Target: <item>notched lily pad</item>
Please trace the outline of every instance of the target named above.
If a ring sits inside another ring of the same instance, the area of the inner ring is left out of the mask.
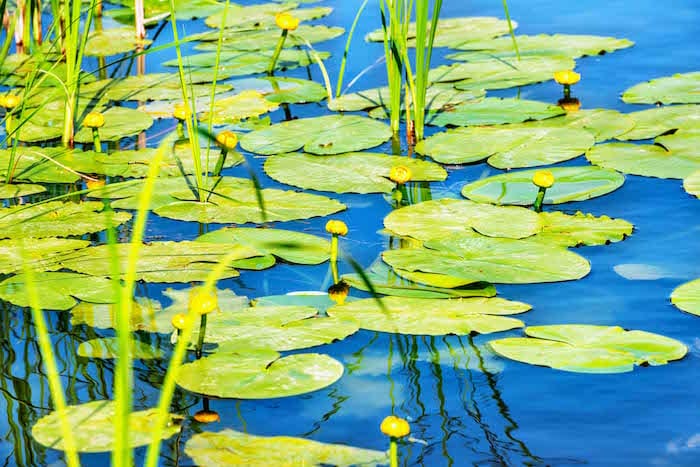
[[[14,239],[0,240],[0,274],[9,274],[23,272],[25,263],[32,269],[36,271],[54,271],[62,268],[59,262],[65,256],[90,244],[90,241],[80,240],[51,238],[37,239],[27,238],[29,239]]]
[[[94,31],[89,34],[84,54],[88,56],[107,56],[120,54],[134,51],[138,47],[143,48],[153,42],[149,39],[143,39],[137,38],[135,31],[133,27],[124,27],[122,28],[113,28]]]
[[[672,76],[658,78],[632,86],[622,93],[622,100],[628,103],[649,104],[700,104],[700,72],[689,72],[691,73],[676,74]]]
[[[379,87],[343,95],[329,102],[328,106],[330,110],[337,111],[349,111],[370,110],[379,108],[382,112],[388,114],[389,108],[390,93],[388,87]],[[449,85],[434,85],[427,88],[426,93],[426,111],[429,112],[447,111],[456,105],[464,102],[482,98],[485,96],[485,91],[478,89],[463,91],[457,90]]]
[[[123,101],[182,100],[182,89],[179,74],[175,73],[152,73],[140,75],[121,77],[97,81],[81,87],[81,97],[100,97],[118,102]],[[213,74],[204,70],[187,73],[185,77],[188,95],[196,97],[207,96],[211,94],[211,83],[214,78]],[[230,85],[217,83],[216,92],[220,93],[232,89]],[[227,77],[222,73],[217,75],[219,80]]]
[[[481,100],[465,102],[441,111],[426,113],[426,123],[431,125],[440,126],[498,125],[510,123],[518,123],[533,120],[540,120],[547,119],[561,115],[566,112],[560,107],[543,102],[521,99],[488,97]]]
[[[700,198],[700,170],[697,170],[686,177],[683,181],[683,187],[687,193]]]
[[[9,184],[5,183],[0,183],[0,199],[12,199],[39,193],[46,191],[45,187],[40,185],[16,183]]]
[[[297,8],[300,2],[286,2],[266,3],[247,5],[230,4],[226,17],[225,28],[251,29],[258,28],[268,28],[275,27],[275,17],[276,13],[286,11],[293,15],[301,21],[306,21],[321,18],[330,14],[334,9],[327,7]],[[206,18],[205,23],[212,28],[221,28],[223,13],[223,7],[220,11]]]
[[[626,115],[633,120],[635,125],[631,130],[616,137],[618,140],[637,140],[653,138],[660,135],[681,129],[696,129],[700,128],[700,105],[677,105],[673,106],[664,106],[630,113]]]
[[[537,127],[542,126],[552,128],[582,129],[587,131],[595,137],[596,142],[600,142],[617,137],[631,130],[635,125],[634,121],[625,114],[609,109],[584,109],[574,112],[569,112],[561,116],[539,121],[526,123],[527,127]]]
[[[685,312],[700,316],[700,279],[695,279],[695,280],[682,284],[673,290],[670,298],[672,303],[678,308]]]
[[[634,228],[632,224],[622,219],[613,219],[607,216],[594,217],[594,215],[577,212],[572,215],[555,211],[539,213],[542,223],[542,230],[531,239],[538,241],[542,241],[547,243],[560,245],[565,247],[603,245],[609,243],[623,241],[627,235],[631,235]]]
[[[83,342],[78,346],[77,355],[84,358],[117,359],[119,356],[119,345],[116,336],[109,338],[99,338],[93,339]],[[147,360],[160,359],[164,356],[163,352],[156,348],[150,343],[146,343],[133,339],[132,342],[132,355],[134,359]]]
[[[215,100],[213,107],[208,107],[199,117],[199,121],[209,122],[210,118],[214,125],[220,125],[237,122],[241,120],[262,115],[278,108],[278,104],[267,100],[260,92],[253,90],[246,90],[236,94]]]
[[[528,364],[547,366],[566,371],[585,373],[619,373],[632,371],[635,365],[660,365],[683,358],[687,352],[687,347],[679,341],[663,336],[643,331],[626,331],[618,326],[572,325],[529,326],[524,331],[530,338],[508,338],[489,341],[489,345],[498,355]]]
[[[279,41],[280,33],[279,27],[260,29],[224,29],[222,50],[252,51],[274,49]],[[284,44],[284,48],[299,47],[305,47],[307,42],[313,44],[333,39],[342,35],[346,30],[341,27],[330,27],[323,25],[308,25],[302,24],[297,29],[289,32]],[[187,37],[204,42],[196,46],[196,50],[216,50],[220,31],[216,30]]]
[[[267,72],[272,56],[273,50],[247,51],[221,52],[218,62],[220,71],[230,76],[239,76]],[[275,65],[275,70],[286,69],[291,69],[302,66],[307,66],[315,63],[315,59],[309,50],[283,49],[280,54]],[[201,70],[213,69],[216,59],[216,52],[204,52],[199,54],[191,55],[182,61],[186,69]],[[168,67],[178,67],[178,61],[174,59],[162,63]],[[316,53],[321,60],[325,60],[331,55],[327,52],[317,51]]]

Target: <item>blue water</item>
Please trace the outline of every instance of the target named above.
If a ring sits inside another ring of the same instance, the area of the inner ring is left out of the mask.
[[[668,296],[677,285],[700,276],[698,232],[700,201],[684,193],[680,181],[628,176],[623,188],[603,198],[557,207],[623,218],[635,224],[634,234],[622,243],[576,250],[592,262],[592,272],[580,281],[545,285],[497,286],[500,296],[533,304],[533,310],[521,317],[529,325],[575,323],[614,325],[660,333],[684,342],[691,350],[683,360],[659,367],[646,367],[621,375],[590,375],[574,374],[507,361],[491,355],[483,345],[495,336],[457,337],[398,336],[362,331],[343,341],[317,349],[343,361],[348,370],[341,380],[329,388],[304,396],[262,401],[212,400],[212,408],[220,413],[222,421],[205,428],[214,431],[227,427],[262,435],[287,435],[385,450],[387,442],[377,428],[383,417],[393,412],[412,421],[412,439],[399,447],[403,465],[490,465],[700,466],[700,427],[698,420],[700,385],[700,319],[671,307]],[[699,70],[700,3],[696,0],[673,0],[662,5],[652,0],[563,2],[532,0],[510,2],[511,16],[520,23],[518,33],[575,33],[625,37],[637,43],[632,49],[576,60],[582,79],[573,89],[585,108],[605,107],[627,112],[647,108],[624,104],[618,96],[634,83],[679,72]],[[0,462],[4,465],[61,465],[61,454],[32,442],[30,427],[50,406],[48,389],[38,354],[33,328],[26,311],[4,304],[1,327],[0,417]],[[95,332],[83,327],[71,328],[67,314],[51,314],[51,323],[70,404],[111,397],[113,363],[76,360],[75,347]],[[377,232],[390,208],[381,195],[334,195],[350,207],[338,216],[351,228],[342,246],[360,263],[368,266],[388,244]],[[219,286],[252,297],[302,290],[325,290],[331,283],[327,266],[279,266],[264,272],[243,272],[239,278],[220,282]],[[346,83],[383,56],[382,44],[365,44],[362,36],[379,26],[378,2],[371,1],[357,29],[348,64]],[[138,364],[134,399],[137,409],[155,405],[165,364]],[[448,180],[431,185],[436,196],[452,193],[454,197],[464,183],[499,172],[484,164],[451,168]],[[148,239],[191,239],[199,234],[198,226],[152,217],[147,228]],[[443,16],[503,16],[501,1],[444,2]],[[197,428],[186,422],[181,436],[164,442],[163,465],[193,465],[183,452],[184,443]],[[492,93],[554,102],[560,97],[560,88],[552,82]],[[359,1],[324,1],[336,11],[321,23],[349,28]],[[316,45],[316,49],[334,52],[327,65],[334,84],[344,45],[345,37]],[[615,265],[642,264],[655,273],[646,280],[628,280],[614,271]],[[383,63],[367,71],[350,90],[359,90],[385,84]],[[175,409],[191,415],[199,409],[200,398],[178,391],[174,403]],[[322,236],[326,218],[279,224]],[[292,115],[302,117],[325,113],[323,104],[292,105]],[[163,71],[160,62],[173,56],[172,50],[147,56],[147,72]],[[316,67],[290,71],[285,75],[322,79]],[[137,293],[161,299],[162,286],[146,284]],[[259,170],[263,158],[250,157],[266,187],[281,187]],[[84,465],[99,465],[109,461],[105,455],[85,455]],[[182,30],[191,33],[205,29],[201,22],[181,22]],[[173,38],[167,26],[158,41],[168,42]],[[442,63],[447,50],[437,51],[434,66]],[[153,132],[172,126],[172,121],[161,121]],[[271,114],[274,122],[285,118],[280,110]],[[243,175],[242,168],[233,168],[227,174]]]

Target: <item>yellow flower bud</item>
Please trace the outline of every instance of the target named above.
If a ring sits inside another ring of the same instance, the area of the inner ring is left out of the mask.
[[[326,223],[325,228],[327,232],[336,235],[345,236],[348,232],[348,228],[346,224],[342,221],[338,220],[331,220]]]
[[[555,81],[559,84],[566,85],[572,85],[577,83],[580,79],[580,74],[571,70],[565,70],[561,71],[554,72],[554,77]]]
[[[220,421],[220,417],[218,413],[214,411],[208,410],[201,410],[194,414],[194,418],[197,422],[202,423],[211,423]]]
[[[98,128],[102,127],[105,123],[105,118],[101,112],[94,111],[88,113],[85,117],[83,124],[85,127],[92,128]]]
[[[20,96],[12,94],[5,94],[0,101],[0,105],[7,109],[12,109],[16,107],[20,104],[21,100]]]
[[[562,108],[568,112],[575,112],[579,110],[581,106],[579,99],[575,98],[564,98],[558,100],[558,105]]]
[[[86,181],[86,187],[91,190],[100,188],[105,187],[106,183],[104,179],[96,179],[94,180],[90,179]]]
[[[380,426],[382,433],[393,438],[399,438],[408,435],[410,432],[410,425],[406,420],[392,415],[385,418],[382,422]]]
[[[554,184],[555,180],[554,175],[550,171],[546,170],[537,170],[533,176],[532,182],[537,186],[541,188],[550,188]]]
[[[328,292],[329,298],[339,305],[344,304],[349,292],[349,285],[345,281],[341,280],[341,281],[329,287]]]
[[[237,144],[238,139],[237,135],[231,131],[223,131],[216,136],[216,140],[219,145],[228,150],[234,149]]]
[[[295,30],[298,26],[300,22],[300,19],[287,12],[280,12],[275,15],[275,20],[276,24],[280,29],[287,30]]]
[[[200,315],[204,315],[216,310],[218,307],[218,300],[216,294],[208,291],[200,287],[191,289],[189,296],[189,310]]]
[[[186,318],[185,314],[181,313],[178,313],[172,317],[171,322],[174,328],[180,330],[184,329],[186,322]]]
[[[393,166],[390,170],[389,178],[394,182],[401,185],[411,180],[412,175],[411,171],[408,167],[400,165],[401,166]]]
[[[179,103],[174,105],[173,116],[178,120],[185,120],[187,117],[186,108],[184,104],[183,103]]]

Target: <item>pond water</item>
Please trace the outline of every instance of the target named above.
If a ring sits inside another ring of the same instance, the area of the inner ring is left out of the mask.
[[[217,430],[228,427],[258,435],[285,435],[383,450],[388,444],[378,425],[391,412],[410,420],[413,438],[399,447],[403,465],[639,465],[700,466],[700,431],[698,420],[700,381],[700,319],[671,306],[669,296],[674,287],[700,276],[698,232],[700,228],[700,201],[684,192],[680,180],[664,180],[627,175],[624,187],[610,195],[583,202],[560,205],[556,208],[626,219],[635,225],[634,234],[621,243],[575,250],[591,262],[592,272],[582,280],[555,284],[497,286],[499,296],[532,304],[534,310],[521,317],[528,325],[575,323],[613,325],[659,333],[679,340],[690,348],[683,361],[612,375],[577,374],[523,364],[496,357],[483,346],[495,336],[456,337],[403,336],[363,331],[321,349],[346,366],[344,377],[328,388],[302,396],[257,401],[214,400],[210,403],[222,420],[206,429]],[[509,4],[520,34],[554,33],[591,34],[629,38],[636,46],[609,54],[578,59],[576,69],[583,77],[573,90],[585,108],[607,108],[627,112],[649,107],[622,103],[620,93],[631,85],[657,77],[697,70],[700,59],[697,36],[700,31],[700,6],[696,0],[675,0],[663,6],[651,0],[566,2],[535,0]],[[33,442],[30,426],[50,408],[48,387],[28,311],[5,303],[2,310],[0,376],[0,461],[4,465],[62,465],[62,454]],[[51,313],[50,323],[69,404],[112,397],[113,362],[75,359],[77,343],[96,335],[110,335],[81,326],[72,327],[67,313]],[[349,235],[341,240],[343,249],[362,265],[368,267],[387,246],[388,239],[378,233],[391,207],[382,195],[331,195],[348,205],[348,210],[334,216],[349,225]],[[221,281],[218,286],[251,298],[302,290],[325,291],[332,282],[328,265],[310,266],[280,264],[264,272],[242,271],[240,278]],[[373,64],[350,88],[352,92],[385,84],[382,45],[362,41],[364,35],[380,26],[377,1],[370,1],[357,30],[349,58],[346,83]],[[431,184],[432,197],[458,197],[463,184],[500,172],[484,163],[450,167],[447,181]],[[139,408],[155,405],[166,364],[147,362],[136,365],[134,403]],[[191,240],[200,234],[200,225],[150,217],[145,239]],[[443,16],[503,16],[501,1],[444,2]],[[184,442],[202,426],[185,422],[182,434],[164,442],[162,465],[193,465],[183,451]],[[560,97],[561,87],[550,81],[540,84],[488,93],[554,102]],[[360,1],[328,0],[335,12],[318,23],[349,28]],[[334,53],[326,63],[333,82],[337,74],[346,36],[314,46]],[[177,390],[173,410],[192,415],[202,405],[199,397]],[[325,217],[286,223],[279,226],[324,236]],[[290,106],[294,117],[328,114],[324,103]],[[174,56],[170,49],[147,56],[147,72],[166,71],[159,63]],[[262,172],[263,157],[251,155],[250,159],[265,187],[283,187]],[[167,286],[138,285],[137,294],[168,302],[161,294]],[[316,66],[284,72],[285,76],[322,79]],[[108,463],[107,455],[83,455],[85,466]],[[179,23],[188,34],[207,29],[201,21]],[[173,126],[173,120],[162,120],[148,132],[155,135]],[[433,64],[445,63],[446,50],[437,49]],[[167,25],[157,40],[167,43],[173,39]],[[246,176],[244,167],[225,170],[226,175]],[[274,122],[284,120],[282,109],[270,114]],[[582,165],[588,163],[581,157],[562,165]],[[165,346],[170,336],[150,337]],[[145,450],[137,450],[137,463],[142,463]],[[341,273],[352,271],[349,265],[341,263]],[[392,152],[388,143],[376,151]],[[521,334],[518,329],[498,336]],[[352,296],[368,296],[353,289]]]

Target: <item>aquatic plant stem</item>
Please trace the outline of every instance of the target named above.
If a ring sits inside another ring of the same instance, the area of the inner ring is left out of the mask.
[[[368,2],[368,0],[364,0],[358,9],[348,34],[339,72],[336,85],[336,91],[335,96],[336,98],[340,97],[343,80],[349,51],[352,38],[360,17],[362,13]]]
[[[426,95],[429,84],[428,78],[430,67],[435,36],[438,26],[437,26],[442,4],[442,0],[435,0],[433,5],[432,18],[430,22],[430,30],[428,35],[428,22],[429,0],[417,0],[416,7],[416,47],[415,70],[414,109],[415,132],[416,140],[421,142],[424,138]]]
[[[397,439],[393,437],[390,440],[390,454],[389,452],[390,460],[390,467],[398,467],[398,452]]]
[[[547,189],[543,187],[539,187],[539,188],[533,207],[534,211],[538,213],[542,211],[542,206],[545,195]]]
[[[512,40],[513,45],[516,55],[518,61],[521,59],[520,54],[511,19],[509,12],[509,9],[507,4],[507,0],[502,0],[503,6],[504,11],[508,25],[509,30],[509,34]]]
[[[207,314],[202,314],[200,318],[200,325],[197,345],[195,353],[196,358],[198,359],[202,357],[202,351],[204,343],[207,323]]]
[[[270,63],[268,67],[267,74],[271,76],[272,75],[276,65],[276,63],[282,50],[288,34],[288,29],[282,29],[280,37],[277,42],[276,47],[271,58]]]
[[[337,263],[338,257],[338,234],[332,234],[330,252],[330,262],[333,263]]]
[[[100,153],[102,152],[101,143],[99,135],[99,129],[97,128],[92,128],[92,132],[94,148],[95,152]]]

